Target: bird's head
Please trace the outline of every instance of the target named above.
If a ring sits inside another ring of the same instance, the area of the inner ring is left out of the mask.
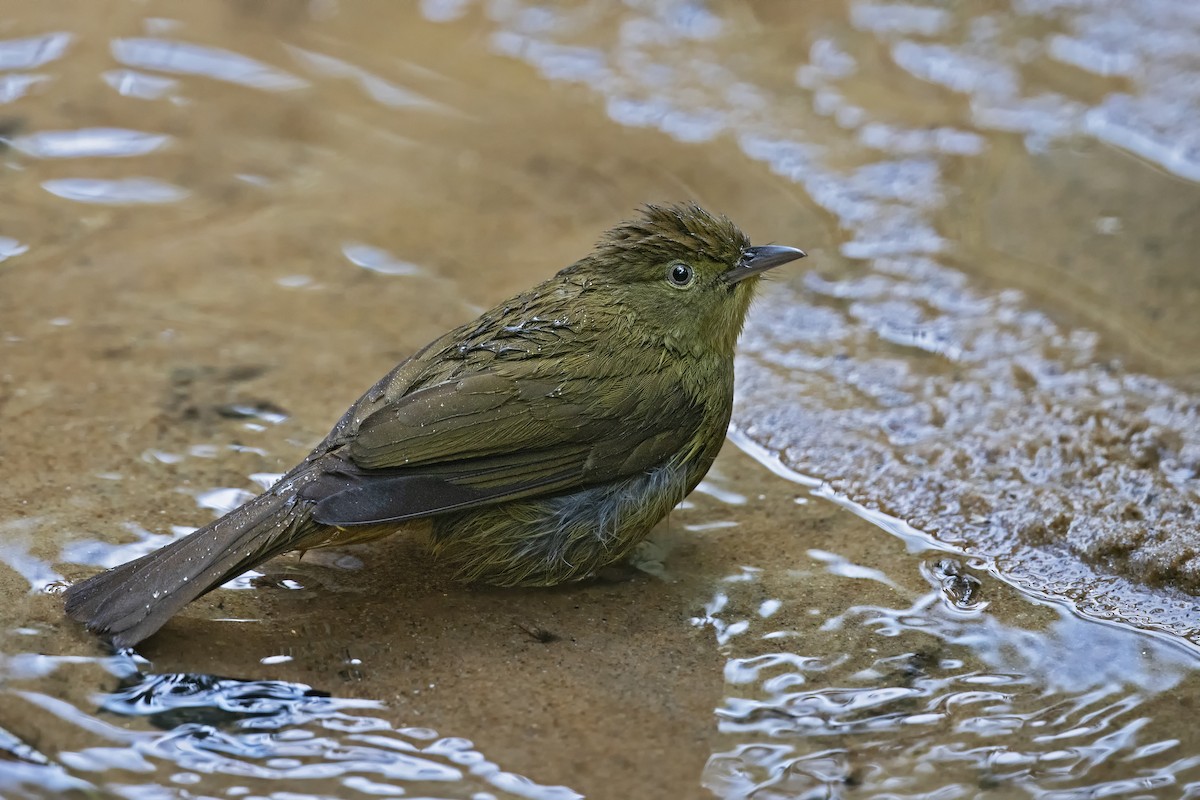
[[[563,272],[584,279],[600,300],[611,303],[613,313],[625,315],[629,324],[652,338],[663,337],[670,346],[681,349],[707,349],[731,355],[760,277],[765,271],[805,256],[803,250],[780,246],[751,246],[749,239],[728,218],[713,215],[693,203],[667,206],[646,205],[638,218],[618,224],[603,235],[591,254]]]

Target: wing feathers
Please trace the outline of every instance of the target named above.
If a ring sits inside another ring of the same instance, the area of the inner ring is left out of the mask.
[[[702,421],[702,410],[683,391],[670,391],[669,375],[594,375],[568,380],[514,376],[492,371],[422,387],[367,416],[343,452],[332,459],[327,476],[306,488],[305,497],[318,502],[314,518],[324,524],[346,526],[405,520],[521,498],[566,492],[644,471],[666,462],[687,445]]]

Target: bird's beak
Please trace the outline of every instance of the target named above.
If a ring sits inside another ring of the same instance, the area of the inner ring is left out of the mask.
[[[799,249],[785,246],[768,245],[746,248],[738,265],[723,275],[727,283],[733,284],[771,269],[806,256],[805,252]]]

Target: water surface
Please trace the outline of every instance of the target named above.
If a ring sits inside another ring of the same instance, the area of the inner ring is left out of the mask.
[[[343,4],[278,2],[56,4],[0,16],[0,518],[0,793],[5,796],[238,797],[1200,797],[1200,743],[1185,711],[1198,701],[1200,553],[1200,281],[1192,257],[1200,246],[1200,14],[1188,0],[993,3],[721,2]],[[811,257],[769,284],[743,336],[734,437],[711,477],[641,552],[638,576],[536,593],[460,587],[408,540],[279,559],[195,604],[134,654],[111,655],[63,618],[55,587],[181,536],[252,493],[300,458],[365,386],[427,340],[583,255],[597,234],[644,202],[684,198],[730,215],[756,240],[803,246]]]

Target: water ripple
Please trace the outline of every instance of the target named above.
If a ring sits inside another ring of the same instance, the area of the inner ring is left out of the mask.
[[[168,78],[130,69],[106,70],[102,76],[105,82],[121,95],[141,99],[152,100],[161,98],[176,90],[180,83],[174,79]]]
[[[13,238],[4,236],[0,236],[0,263],[16,256],[22,255],[28,251],[28,246]]]
[[[345,78],[356,82],[367,95],[382,105],[393,108],[424,108],[444,111],[445,107],[414,91],[396,84],[355,65],[334,57],[296,47],[288,47],[289,52],[300,63],[316,73],[328,77]]]
[[[0,40],[0,70],[32,69],[43,66],[64,56],[75,37],[67,32],[56,32],[39,36],[16,39]]]
[[[171,40],[143,38],[122,38],[112,40],[110,47],[114,58],[126,66],[175,74],[196,75],[265,91],[290,91],[305,88],[308,82],[283,70],[229,50]]]
[[[178,202],[188,197],[190,192],[180,187],[155,178],[137,177],[114,179],[84,178],[67,178],[46,180],[41,185],[50,193],[62,198],[84,203],[103,205],[148,204],[161,204]]]
[[[425,273],[422,268],[414,264],[399,259],[383,249],[357,242],[348,242],[343,244],[342,249],[344,255],[351,263],[370,271],[386,275],[403,276],[419,275]]]
[[[286,780],[290,797],[343,796],[344,788],[376,794],[427,793],[441,797],[520,797],[532,800],[566,800],[581,796],[565,787],[544,786],[501,769],[461,737],[441,737],[429,728],[395,728],[383,718],[369,714],[383,709],[378,701],[336,698],[305,685],[278,681],[241,681],[200,674],[127,674],[118,690],[96,696],[101,715],[93,719],[67,703],[36,692],[16,691],[9,695],[73,725],[86,744],[57,752],[53,763],[30,762],[22,771],[0,777],[0,786],[28,787],[32,781],[52,780],[48,785],[115,789],[132,779],[142,783],[155,774],[164,785],[188,786],[214,775],[236,776],[243,785],[271,793]],[[143,719],[158,731],[129,727],[121,719]]]
[[[16,136],[11,139],[11,147],[33,158],[129,157],[147,154],[156,151],[172,140],[170,136],[116,128],[86,128],[73,130],[43,131],[27,135]]]
[[[708,625],[734,652],[726,664],[727,697],[717,712],[719,729],[734,745],[710,757],[702,783],[720,797],[841,797],[850,792],[866,797],[971,797],[987,788],[1009,788],[1022,796],[1059,797],[1098,796],[1129,780],[1146,787],[1176,785],[1200,777],[1200,758],[1178,758],[1178,740],[1156,737],[1148,705],[1153,697],[1171,691],[1190,671],[1192,658],[1177,649],[1061,614],[1046,632],[1007,626],[978,608],[964,617],[930,594],[905,605],[860,605],[825,620],[801,614],[786,600],[778,614],[786,620],[792,651],[771,650],[779,640],[775,614],[768,621],[745,612],[761,588],[740,582],[721,592],[709,606]],[[723,635],[736,625],[742,634],[733,640]],[[1113,764],[1120,764],[1121,780],[1111,781]]]

